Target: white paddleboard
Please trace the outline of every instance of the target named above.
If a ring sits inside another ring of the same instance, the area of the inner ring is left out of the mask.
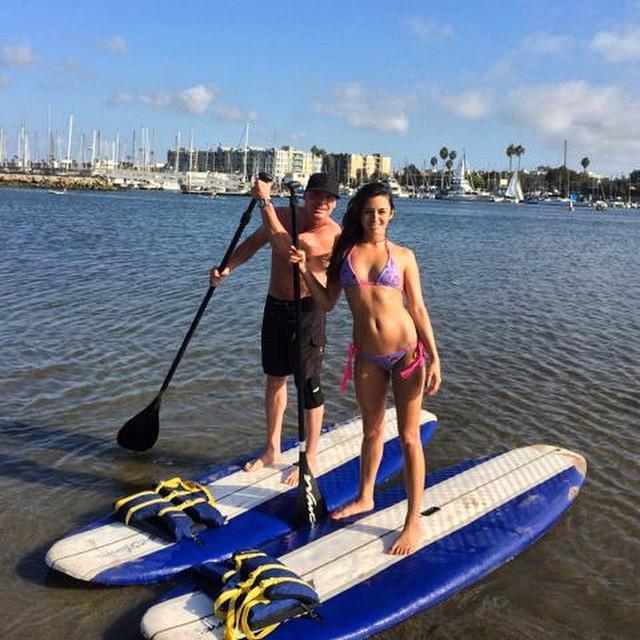
[[[317,530],[308,544],[287,551],[287,546],[300,545],[300,540],[285,540],[262,547],[270,553],[279,548],[279,559],[315,587],[320,597],[319,619],[300,618],[284,623],[269,635],[270,640],[285,638],[317,639],[366,637],[444,599],[509,560],[541,536],[571,503],[577,494],[586,473],[586,461],[578,454],[553,446],[535,445],[518,449],[478,462],[463,463],[453,476],[447,471],[433,474],[436,482],[423,493],[423,533],[416,551],[410,556],[391,556],[387,552],[401,530],[406,512],[406,501],[402,500],[319,536]],[[222,623],[213,616],[213,598],[201,591],[187,590],[150,608],[142,619],[141,630],[146,639],[161,640],[223,639]]]
[[[199,562],[228,556],[239,546],[253,546],[290,530],[294,526],[290,521],[291,509],[289,497],[296,493],[282,481],[298,459],[297,446],[284,451],[282,462],[247,474],[238,464],[199,480],[205,483],[211,491],[222,514],[228,518],[228,525],[203,533],[200,546],[191,541],[172,543],[152,534],[126,525],[113,517],[95,522],[84,529],[55,543],[48,551],[46,561],[50,567],[81,580],[110,584],[148,583],[167,578]],[[358,468],[362,437],[362,423],[359,417],[329,427],[319,439],[317,479],[329,508],[333,509],[356,495],[358,483]],[[381,483],[402,467],[402,457],[398,441],[395,409],[388,409],[385,415],[385,456],[377,480]],[[434,414],[421,411],[421,440],[425,443],[432,437],[437,421]]]

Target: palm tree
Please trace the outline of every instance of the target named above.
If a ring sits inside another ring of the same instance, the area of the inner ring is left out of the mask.
[[[438,161],[437,157],[436,156],[432,156],[430,160],[430,163],[432,167],[432,176],[435,171]]]
[[[520,158],[522,154],[523,156],[525,152],[525,148],[521,145],[519,143],[514,149],[514,155],[516,155],[518,159],[518,172],[520,169]]]
[[[447,182],[449,186],[450,185],[451,179],[450,180],[450,175],[453,164],[453,159],[450,155],[445,164],[448,171],[448,178]]]
[[[587,166],[588,167],[590,163],[590,159],[587,157],[583,157],[581,160],[581,165],[583,168],[583,170],[586,174],[587,170]]]
[[[509,172],[513,171],[512,170],[512,157],[515,153],[515,147],[512,143],[507,147],[506,152],[507,157],[508,155],[509,161]]]
[[[443,167],[441,175],[441,190],[443,190],[444,184],[444,167],[447,159],[449,155],[449,151],[446,147],[442,147],[439,152],[439,155],[442,160],[443,164]]]
[[[449,168],[450,172],[452,167],[457,156],[457,152],[455,150],[451,150],[449,153],[449,158],[451,162],[451,166]],[[450,183],[450,178],[449,181]]]

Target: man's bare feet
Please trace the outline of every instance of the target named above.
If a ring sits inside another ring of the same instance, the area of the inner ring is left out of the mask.
[[[244,472],[255,472],[261,469],[266,466],[276,464],[280,462],[280,455],[275,455],[269,454],[265,452],[260,456],[253,460],[246,462],[243,468]]]
[[[334,511],[330,514],[331,518],[336,520],[363,513],[370,511],[374,508],[374,503],[373,499],[366,499],[358,497],[358,499]]]
[[[389,554],[394,555],[408,555],[414,552],[422,533],[420,521],[412,519],[406,521],[403,530],[400,535],[393,544],[389,550]]]
[[[294,466],[284,472],[282,482],[287,485],[293,487],[298,485],[299,479],[299,470],[298,466]]]
[[[299,466],[294,466],[291,470],[287,471],[284,476],[282,481],[287,485],[293,487],[298,485],[299,481]],[[307,462],[309,467],[311,471],[314,475],[316,474],[317,462],[316,458],[311,456],[307,455]]]

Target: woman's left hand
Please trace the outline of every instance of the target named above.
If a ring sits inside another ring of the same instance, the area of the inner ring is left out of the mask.
[[[425,393],[430,396],[435,395],[439,389],[442,381],[441,368],[439,360],[429,362],[426,372]]]

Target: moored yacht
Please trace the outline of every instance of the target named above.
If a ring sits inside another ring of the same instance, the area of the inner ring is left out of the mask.
[[[494,196],[487,191],[475,189],[471,183],[470,178],[470,174],[466,159],[466,154],[463,154],[457,166],[452,178],[450,187],[444,192],[437,196],[441,199],[451,201],[495,201]]]
[[[383,182],[388,188],[394,198],[409,198],[409,192],[404,189],[397,181],[394,177],[390,177]]]

